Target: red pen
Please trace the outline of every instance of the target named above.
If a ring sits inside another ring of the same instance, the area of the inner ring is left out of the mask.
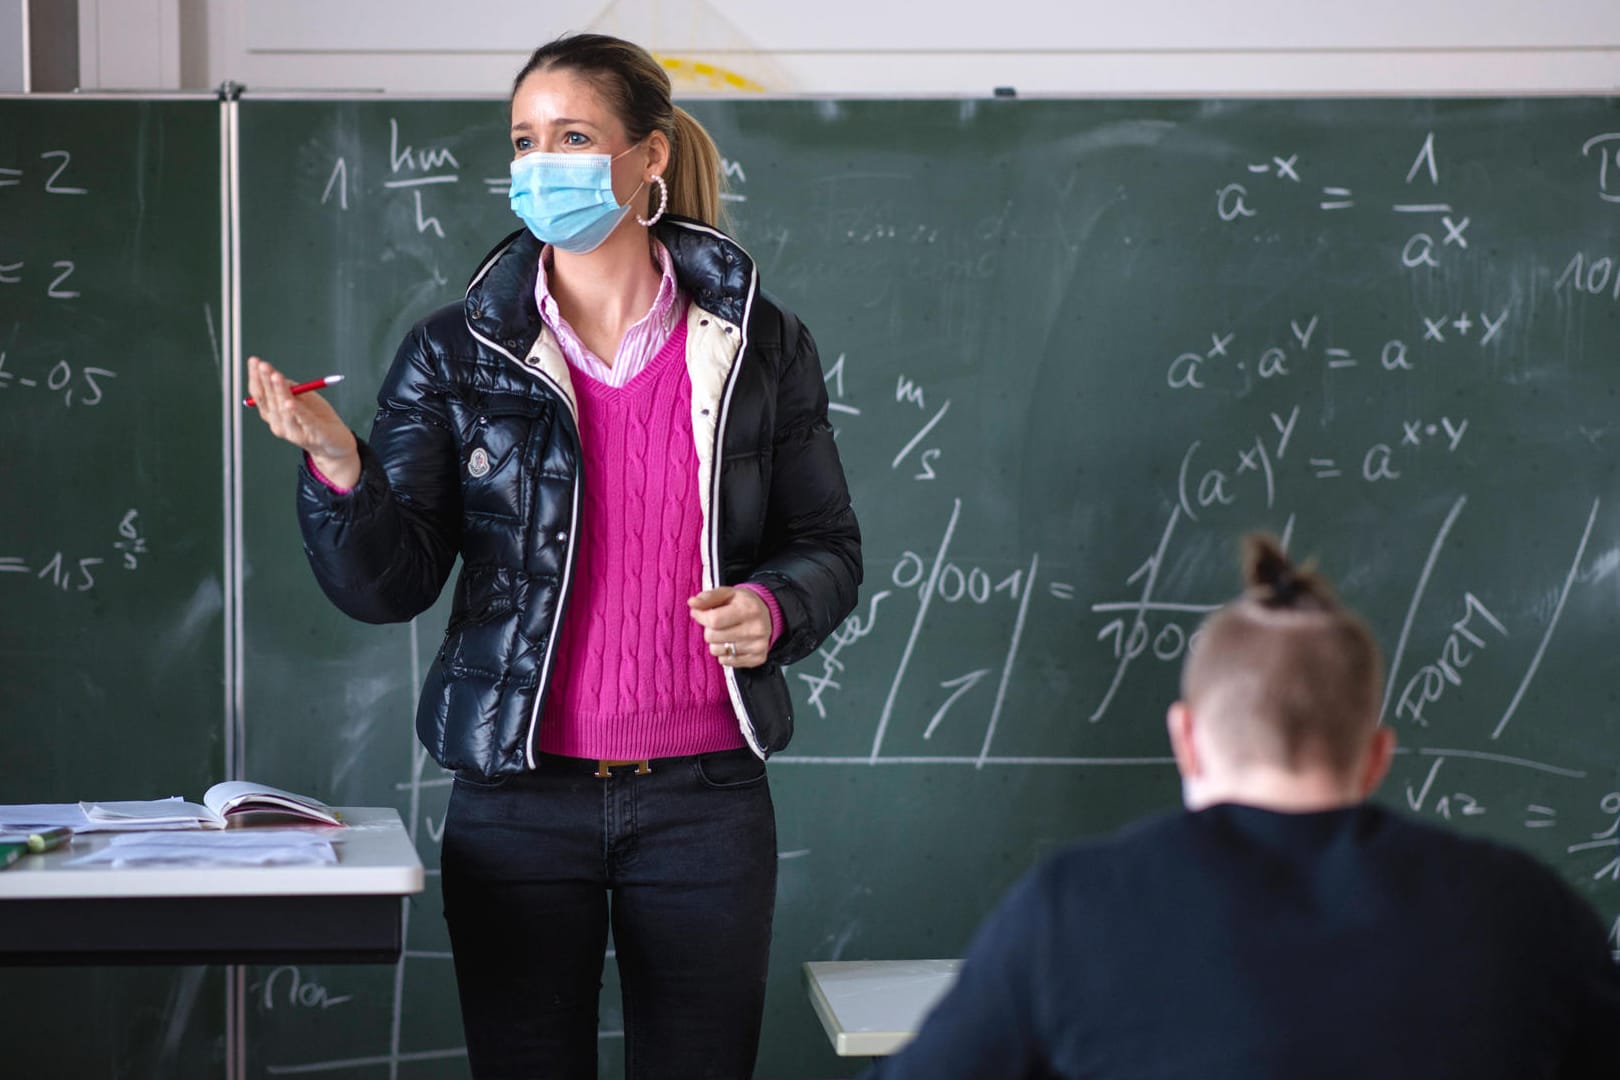
[[[324,388],[342,381],[345,377],[341,374],[333,374],[315,380],[294,385],[290,389],[291,394],[296,395]],[[243,398],[243,405],[247,407],[256,407],[256,400],[251,397]]]

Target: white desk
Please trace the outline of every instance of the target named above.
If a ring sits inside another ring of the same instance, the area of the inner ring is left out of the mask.
[[[333,841],[338,864],[261,867],[73,867],[64,864],[108,844],[112,833],[78,834],[68,847],[40,855],[28,855],[0,873],[0,964],[392,962],[401,952],[401,898],[423,891],[423,866],[396,810],[389,808],[344,808],[345,829],[306,826]]]
[[[927,1013],[955,982],[960,960],[901,961],[808,962],[803,965],[810,1000],[839,1056],[879,1056],[893,1053],[914,1037]]]

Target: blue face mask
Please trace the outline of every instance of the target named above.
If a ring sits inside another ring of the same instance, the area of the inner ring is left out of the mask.
[[[613,157],[603,154],[531,152],[511,161],[510,206],[515,213],[538,239],[570,253],[583,254],[598,248],[629,213],[630,205],[617,203],[612,188],[611,163],[631,150]]]

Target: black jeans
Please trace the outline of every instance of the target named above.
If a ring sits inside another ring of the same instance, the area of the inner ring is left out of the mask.
[[[490,782],[458,776],[450,800],[442,847],[442,883],[470,1063],[477,1078],[597,1080],[598,1001],[610,918],[623,995],[627,1076],[632,1080],[744,1080],[753,1073],[763,1009],[777,867],[774,813],[763,763],[745,749],[655,761],[648,776],[620,765],[607,780],[594,777],[596,762],[543,755],[537,771]]]

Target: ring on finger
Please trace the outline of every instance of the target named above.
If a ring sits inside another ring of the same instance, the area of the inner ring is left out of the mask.
[[[736,646],[734,642],[727,641],[726,645],[729,658],[735,658],[737,654]]]

